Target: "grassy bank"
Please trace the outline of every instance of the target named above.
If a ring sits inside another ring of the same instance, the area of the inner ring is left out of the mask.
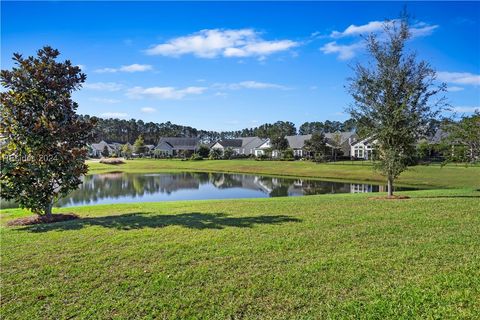
[[[83,216],[80,220],[33,227],[1,228],[2,244],[1,274],[2,282],[1,315],[5,318],[180,318],[224,319],[229,318],[442,318],[474,318],[480,314],[480,192],[464,190],[427,191],[405,192],[414,198],[406,200],[386,201],[368,199],[368,195],[329,195],[302,197],[220,201],[203,201],[124,204],[58,209],[57,212],[74,212]],[[2,211],[2,223],[24,214],[19,210]]]
[[[97,161],[88,161],[90,174],[118,171],[141,173],[167,171],[214,171],[248,173],[252,173],[272,175],[284,175],[302,177],[311,177],[335,180],[385,182],[384,178],[374,171],[370,163],[358,164],[353,164],[349,162],[342,164],[317,164],[305,161],[264,161],[242,160],[210,160],[196,161],[162,160],[138,159],[140,160],[131,160],[121,165],[112,165],[102,164]],[[416,166],[401,174],[398,180],[398,184],[421,187],[454,188],[461,188],[465,187],[480,188],[480,166],[470,167],[451,165],[443,167],[436,165],[429,166]]]

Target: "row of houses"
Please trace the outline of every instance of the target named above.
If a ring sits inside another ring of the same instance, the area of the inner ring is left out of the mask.
[[[220,150],[222,154],[228,149],[232,150],[234,155],[259,157],[271,152],[272,157],[277,157],[281,154],[277,150],[272,150],[270,139],[257,137],[242,137],[240,138],[219,140],[214,143],[209,145],[209,149],[215,149]],[[331,147],[335,146],[343,156],[368,159],[371,154],[372,146],[365,140],[358,141],[358,136],[353,132],[338,132],[325,134],[327,146]],[[162,156],[172,156],[187,155],[195,153],[202,144],[200,140],[195,138],[161,137],[157,145],[145,145],[147,153]],[[294,156],[300,158],[307,156],[308,152],[305,148],[305,142],[310,139],[313,135],[294,135],[285,137],[288,143],[289,148],[293,150]],[[118,143],[108,143],[102,140],[101,142],[90,145],[90,156],[95,157],[101,157],[105,150],[108,150],[109,154],[120,154],[122,145]]]
[[[358,135],[354,132],[325,133],[326,143],[328,147],[337,149],[337,152],[344,157],[355,159],[371,159],[377,142],[375,138],[370,137],[359,139]],[[220,150],[222,154],[228,149],[232,150],[234,155],[241,156],[252,156],[259,157],[270,153],[273,158],[280,156],[280,152],[276,150],[272,150],[271,140],[267,138],[251,137],[242,137],[240,138],[219,140],[208,146],[211,149],[216,149]],[[157,145],[146,145],[145,148],[147,154],[159,156],[188,156],[196,152],[202,144],[199,138],[161,137]],[[305,146],[306,141],[311,139],[312,135],[294,135],[285,137],[295,157],[300,158],[309,156],[309,153]],[[118,143],[108,143],[102,140],[101,142],[90,145],[90,156],[95,157],[101,157],[106,147],[110,154],[121,154],[122,145]],[[428,139],[428,143],[433,144],[439,143],[445,136],[445,132],[439,129],[433,136]]]

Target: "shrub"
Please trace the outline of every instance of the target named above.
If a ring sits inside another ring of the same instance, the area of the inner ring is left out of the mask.
[[[112,165],[116,165],[123,164],[126,162],[121,158],[104,158],[100,160],[100,163]]]
[[[199,154],[193,154],[190,158],[190,160],[197,161],[205,159]]]

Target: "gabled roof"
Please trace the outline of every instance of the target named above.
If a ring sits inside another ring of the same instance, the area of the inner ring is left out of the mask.
[[[301,149],[304,147],[305,143],[305,141],[310,140],[312,136],[313,135],[310,134],[306,135],[301,135],[287,136],[285,137],[287,140],[290,148],[295,149]]]
[[[219,144],[223,147],[226,148],[238,148],[242,147],[242,145],[243,141],[240,139],[223,139],[216,142]]]
[[[199,139],[197,138],[189,138],[167,137],[161,137],[159,141],[156,148],[158,148],[162,143],[166,143],[170,145],[173,149],[186,150],[192,150],[196,149],[199,144]]]
[[[243,142],[242,147],[246,149],[253,149],[258,147],[265,143],[268,139],[265,139],[257,137],[244,137],[242,138],[241,138]]]
[[[262,139],[258,137],[239,137],[241,138],[231,139],[225,139],[217,141],[216,143],[220,144],[222,147],[227,148],[238,148],[253,149],[260,146],[262,144],[266,141],[266,139]]]
[[[104,150],[105,146],[106,146],[109,151],[114,151],[115,149],[115,145],[111,144],[109,144],[103,140],[98,143],[94,143],[91,145],[93,149],[101,152]]]
[[[340,144],[342,144],[349,140],[349,139],[353,137],[355,138],[356,137],[356,133],[354,132],[336,132],[332,133],[326,133],[325,136],[326,140],[327,138],[327,143],[332,144],[334,144],[334,138],[335,140],[337,135],[338,136],[340,137]]]

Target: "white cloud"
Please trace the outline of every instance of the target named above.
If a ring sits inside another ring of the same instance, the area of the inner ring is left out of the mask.
[[[444,81],[444,82],[457,84],[472,85],[480,85],[480,75],[478,75],[466,72],[437,72],[437,77],[440,81]]]
[[[348,27],[343,31],[334,31],[329,35],[333,38],[339,38],[349,36],[362,34],[375,32],[383,30],[383,27],[384,21],[371,21],[366,24],[357,26],[353,24]]]
[[[122,85],[114,82],[98,82],[94,83],[85,83],[83,86],[84,88],[92,90],[105,91],[118,91],[122,89]]]
[[[330,33],[330,38],[338,39],[346,37],[355,37],[358,39],[360,35],[364,35],[372,33],[378,33],[381,38],[385,37],[384,28],[385,21],[371,21],[366,24],[357,26],[353,24],[348,27],[343,31],[334,31]],[[349,45],[336,43],[337,41],[330,42],[321,47],[320,50],[326,54],[337,53],[340,60],[347,60],[353,58],[358,51],[362,50],[366,45],[360,39],[359,41]],[[417,22],[410,27],[411,37],[413,38],[430,35],[433,31],[439,27],[438,25],[430,25],[424,22]],[[401,20],[395,19],[390,21],[390,25],[398,24]]]
[[[96,102],[109,104],[113,104],[121,102],[122,101],[115,99],[103,98],[99,98],[93,97],[95,98],[91,98],[91,100]]]
[[[113,112],[106,112],[101,114],[101,117],[110,118],[127,118],[129,115],[127,113]]]
[[[386,21],[371,21],[366,24],[357,26],[353,24],[348,27],[343,31],[333,31],[330,35],[331,38],[340,38],[350,36],[355,36],[378,32],[384,32],[384,25]],[[433,31],[439,27],[438,25],[430,25],[421,21],[411,25],[410,30],[412,38],[430,35]],[[396,19],[389,21],[389,25],[397,24],[401,22],[399,21],[401,20]]]
[[[86,69],[86,66],[82,64],[75,65],[78,67],[83,71],[87,70]]]
[[[474,113],[476,111],[480,111],[480,107],[476,106],[478,107],[463,106],[453,107],[452,111],[460,113]]]
[[[439,27],[438,25],[429,25],[423,22],[420,22],[410,27],[410,31],[412,38],[420,37],[423,36],[427,36],[433,33],[433,31]]]
[[[144,113],[152,113],[156,112],[156,109],[151,107],[143,107],[145,108],[141,108],[141,111]]]
[[[284,51],[299,45],[299,43],[291,40],[278,40],[268,41],[261,38],[260,33],[252,29],[205,29],[198,32],[185,36],[172,39],[165,43],[156,45],[151,48],[146,50],[147,54],[152,55],[175,56],[175,57],[187,54],[192,54],[201,58],[214,58],[219,56],[228,57],[256,57],[263,58],[274,53]]]
[[[204,87],[195,87],[190,87],[185,88],[181,89],[178,89],[174,87],[150,87],[146,88],[140,87],[135,87],[128,90],[127,95],[132,98],[151,97],[162,99],[172,99],[176,100],[181,99],[188,95],[198,95],[203,93],[208,88]]]
[[[271,83],[262,82],[254,81],[241,81],[243,82],[233,83],[217,83],[213,85],[214,88],[225,89],[235,90],[242,89],[275,89],[288,90],[289,88],[285,86],[277,84]]]
[[[449,92],[454,92],[463,91],[464,89],[463,87],[455,86],[451,86],[447,88]]]
[[[129,65],[124,65],[118,68],[104,68],[95,70],[95,72],[100,73],[106,73],[127,72],[142,72],[151,70],[154,68],[150,65],[142,64],[133,64]]]
[[[349,45],[341,45],[336,43],[338,42],[334,41],[326,44],[322,47],[319,49],[325,54],[337,53],[340,60],[347,60],[352,58],[356,55],[357,51],[363,48],[364,44],[361,42],[354,43]]]

